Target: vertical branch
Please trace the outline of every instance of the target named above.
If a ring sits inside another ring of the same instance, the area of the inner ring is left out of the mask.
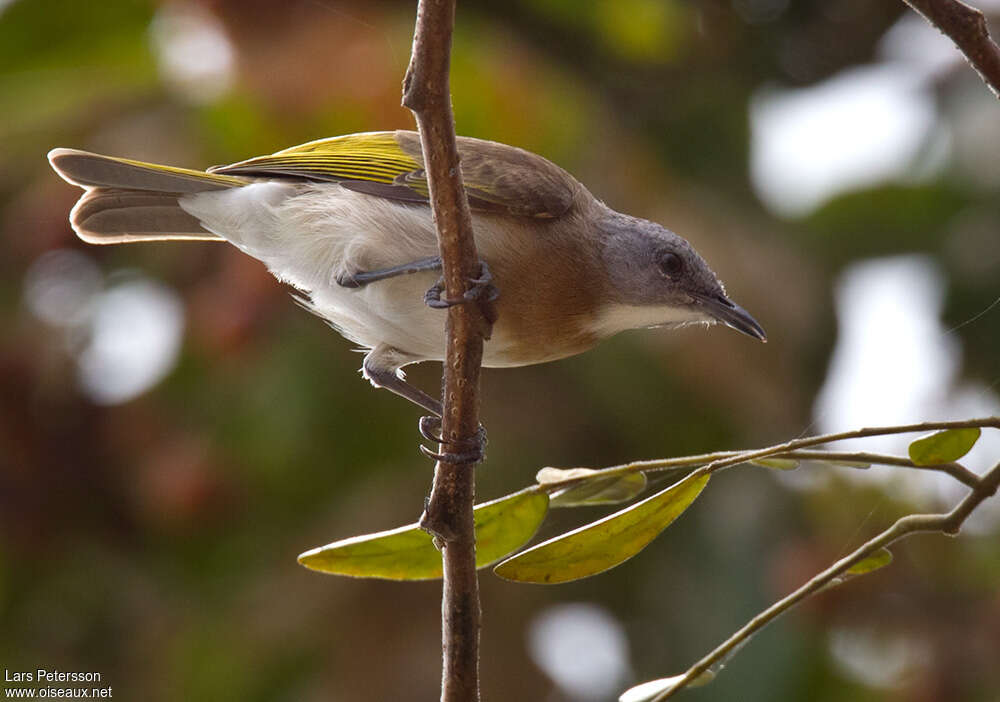
[[[418,125],[442,260],[446,295],[450,299],[460,299],[479,268],[469,207],[461,177],[449,85],[450,55],[455,11],[454,0],[419,0],[411,59],[403,84],[403,105],[413,111]],[[441,702],[478,700],[478,655],[480,616],[473,519],[474,485],[474,464],[454,464],[440,460],[436,466],[433,488],[421,520],[421,526],[436,536],[443,558],[442,628],[443,661]],[[476,436],[479,426],[479,379],[484,337],[488,336],[489,325],[478,305],[461,304],[449,307],[446,328],[447,341],[444,377],[442,431],[445,452],[459,452],[463,439]]]

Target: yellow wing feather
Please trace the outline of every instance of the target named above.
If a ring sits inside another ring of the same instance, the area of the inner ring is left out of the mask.
[[[322,139],[230,165],[209,169],[209,173],[257,177],[288,177],[341,183],[344,187],[377,196],[414,202],[427,202],[428,188],[418,135],[413,131],[361,133]],[[458,143],[465,186],[472,209],[540,218],[557,218],[569,211],[582,187],[567,173],[542,157],[510,146],[471,138],[459,137]]]
[[[372,132],[321,139],[279,151],[271,155],[251,159],[231,165],[211,169],[213,173],[244,174],[263,174],[274,172],[308,178],[319,178],[333,180],[357,180],[391,184],[398,178],[421,168],[421,164],[401,149],[392,132]]]

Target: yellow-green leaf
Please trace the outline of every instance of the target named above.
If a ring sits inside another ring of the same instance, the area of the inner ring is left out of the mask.
[[[649,681],[633,687],[624,692],[619,698],[619,702],[648,702],[654,699],[659,695],[673,688],[683,679],[684,674],[670,677]],[[716,675],[712,670],[707,670],[698,676],[686,686],[691,688],[703,686],[715,679]]]
[[[793,470],[799,467],[799,462],[797,459],[767,457],[763,458],[753,459],[749,461],[752,464],[773,469],[782,470]]]
[[[875,571],[888,565],[893,561],[893,555],[887,548],[882,548],[863,559],[849,568],[846,573],[850,575],[863,575]]]
[[[431,536],[415,523],[395,529],[346,539],[310,550],[300,555],[298,559],[302,565],[317,571],[341,575],[399,580],[418,580],[440,578],[442,573],[440,553],[435,547]],[[477,567],[481,568],[491,564],[520,547],[534,535],[548,510],[548,497],[543,493],[521,492],[475,507],[474,515],[477,544]]]
[[[515,555],[495,567],[494,572],[505,579],[523,582],[552,584],[570,581],[603,572],[634,556],[648,544],[696,499],[708,481],[710,475],[696,472],[662,491],[600,520],[549,540]]]
[[[868,574],[878,570],[890,564],[893,559],[892,553],[887,548],[882,548],[856,563],[848,569],[842,574],[836,577],[826,584],[822,589],[828,589],[836,587],[850,581],[859,576]]]
[[[980,427],[952,429],[940,431],[913,441],[909,447],[909,456],[914,463],[921,466],[938,465],[955,461],[967,454],[978,440],[981,434]]]
[[[576,479],[582,482],[553,492],[550,496],[550,507],[564,507],[621,503],[634,497],[646,489],[647,479],[643,473],[637,472],[620,475],[601,476],[599,471],[587,468],[560,469],[548,467],[540,470],[536,476],[538,483],[543,485]]]

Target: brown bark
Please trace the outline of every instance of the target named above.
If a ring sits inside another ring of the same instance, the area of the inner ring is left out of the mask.
[[[411,59],[403,85],[403,104],[414,112],[419,130],[443,265],[446,297],[459,300],[479,269],[469,207],[462,182],[449,87],[450,52],[454,21],[454,0],[419,0]],[[441,701],[445,702],[479,700],[478,671],[480,616],[473,519],[474,485],[474,464],[455,464],[440,460],[436,465],[433,488],[420,525],[435,536],[443,557],[442,628],[443,660]],[[448,309],[446,358],[444,370],[442,433],[444,453],[463,450],[462,440],[475,436],[479,426],[479,379],[484,339],[490,327],[478,305],[461,303]]]

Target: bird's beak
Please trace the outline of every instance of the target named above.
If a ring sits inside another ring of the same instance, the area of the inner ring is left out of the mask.
[[[735,304],[723,295],[706,295],[695,297],[696,301],[704,308],[707,313],[727,326],[763,342],[767,341],[766,334],[758,322],[743,308]]]

